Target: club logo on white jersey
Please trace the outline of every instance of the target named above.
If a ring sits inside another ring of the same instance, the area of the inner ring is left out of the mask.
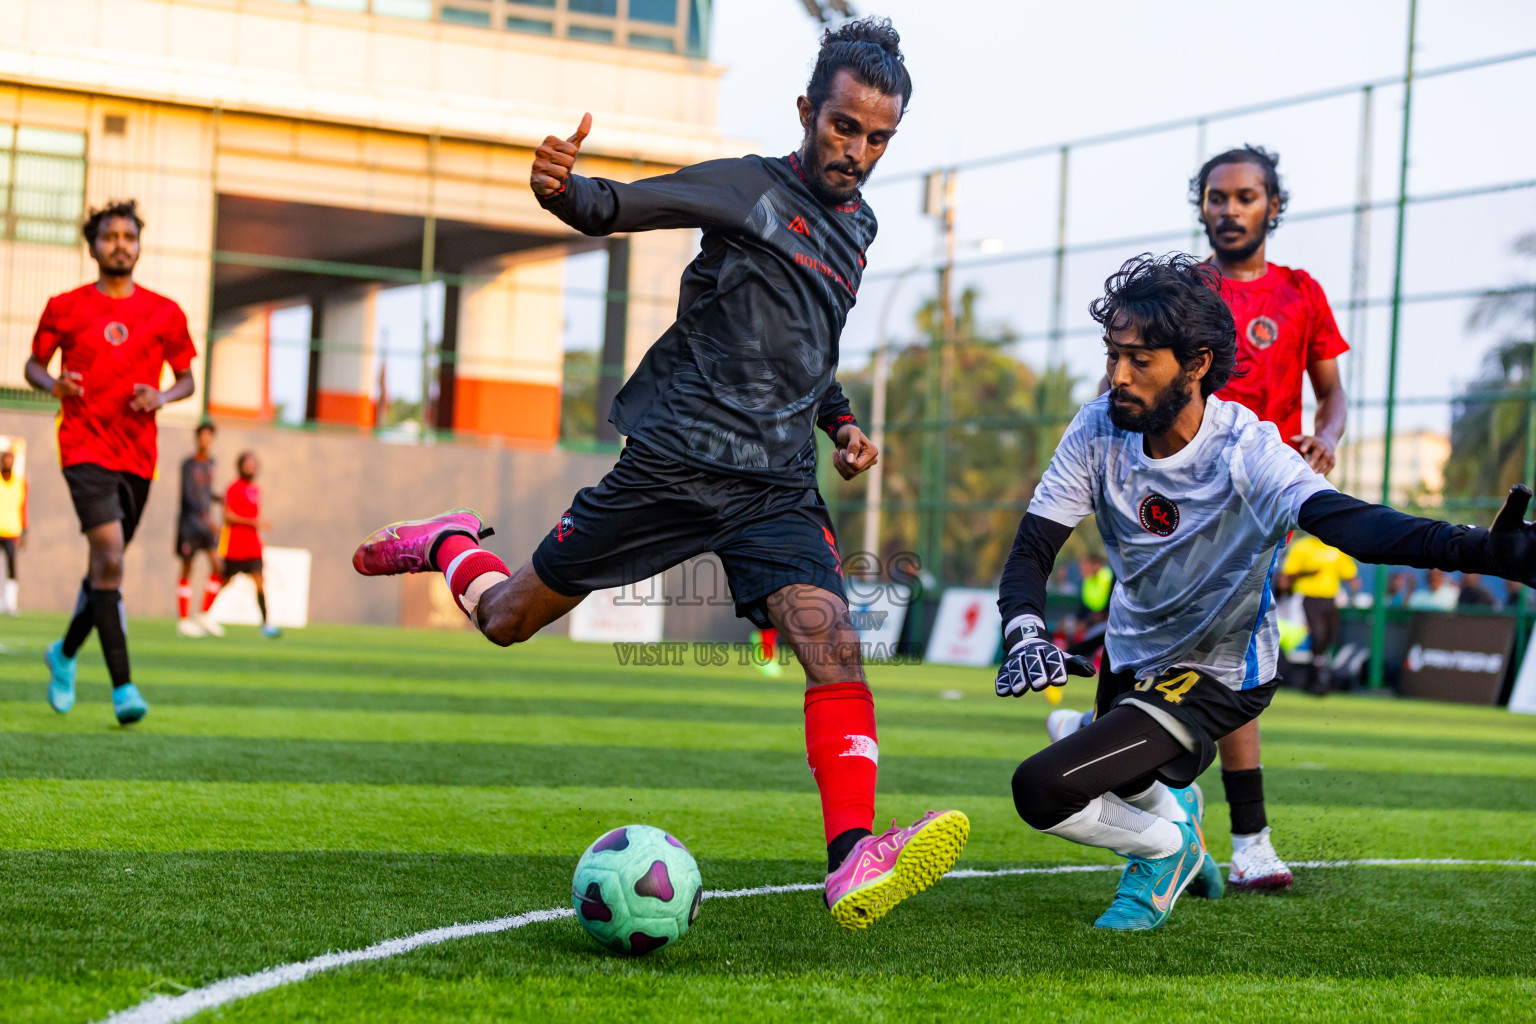
[[[1275,321],[1265,316],[1259,316],[1252,319],[1247,326],[1246,335],[1251,344],[1256,348],[1262,350],[1267,349],[1279,339],[1279,328]]]
[[[129,328],[124,324],[116,320],[105,325],[103,333],[105,340],[114,346],[119,346],[129,338]]]
[[[1178,527],[1180,516],[1178,505],[1170,499],[1159,494],[1153,493],[1143,500],[1139,509],[1139,520],[1144,529],[1153,534],[1166,537],[1172,534]]]

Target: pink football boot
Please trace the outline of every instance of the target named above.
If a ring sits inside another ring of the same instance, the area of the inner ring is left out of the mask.
[[[426,519],[394,523],[374,531],[356,549],[352,561],[356,572],[366,576],[393,575],[437,570],[428,557],[439,538],[455,533],[469,536],[477,540],[490,536],[494,531],[484,526],[477,512],[466,508],[455,508]]]
[[[862,929],[884,916],[899,902],[930,887],[949,870],[965,847],[970,827],[967,815],[957,810],[930,811],[905,830],[894,826],[883,834],[864,837],[855,846],[841,866],[826,877],[826,902],[836,922],[847,929]]]

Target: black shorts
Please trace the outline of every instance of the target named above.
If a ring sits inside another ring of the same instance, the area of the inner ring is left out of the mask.
[[[1244,690],[1234,690],[1200,669],[1178,668],[1139,682],[1130,672],[1116,672],[1111,669],[1107,654],[1102,660],[1095,706],[1096,716],[1102,716],[1113,707],[1132,702],[1157,708],[1173,717],[1187,728],[1197,747],[1184,757],[1163,766],[1156,774],[1160,780],[1171,786],[1180,787],[1189,785],[1213,763],[1217,754],[1216,741],[1256,718],[1268,706],[1279,685],[1279,679]]]
[[[224,579],[228,580],[241,573],[252,574],[262,573],[264,566],[264,560],[260,557],[247,560],[227,560],[223,561]]]
[[[121,521],[125,543],[131,540],[139,524],[149,493],[151,480],[131,473],[111,470],[99,465],[86,463],[65,467],[63,471],[83,532],[113,521]]]
[[[184,519],[179,522],[176,543],[176,554],[183,559],[189,559],[198,552],[205,551],[216,554],[218,543],[216,532],[207,522],[193,519]]]
[[[738,615],[765,629],[771,626],[764,602],[770,594],[792,584],[810,584],[847,600],[832,522],[816,488],[781,487],[689,467],[632,440],[624,449],[617,463],[596,486],[580,489],[568,510],[535,550],[531,564],[542,582],[557,592],[570,597],[642,581],[699,554],[712,551],[721,558]]]

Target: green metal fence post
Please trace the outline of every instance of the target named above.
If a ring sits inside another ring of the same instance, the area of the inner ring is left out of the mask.
[[[1400,336],[1404,250],[1413,76],[1417,0],[1409,0],[1408,28],[1398,192],[1393,291],[1389,339],[1388,371],[1384,429],[1381,503],[1391,505],[1391,464],[1394,423],[1396,374]],[[1377,689],[1383,685],[1386,613],[1386,572],[1377,570],[1374,591],[1371,662],[1369,685]]]

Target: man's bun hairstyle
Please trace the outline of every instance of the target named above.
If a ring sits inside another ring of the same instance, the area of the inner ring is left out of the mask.
[[[93,247],[101,227],[106,220],[114,218],[124,218],[132,220],[141,232],[144,226],[144,222],[139,213],[134,198],[125,200],[110,200],[100,208],[91,210],[82,227],[82,234],[88,245]]]
[[[1266,196],[1279,198],[1278,214],[1268,222],[1268,229],[1272,231],[1277,228],[1288,206],[1290,195],[1283,187],[1278,172],[1279,154],[1267,150],[1263,147],[1246,144],[1241,147],[1228,150],[1210,158],[1189,182],[1189,199],[1197,210],[1202,207],[1209,178],[1215,168],[1224,164],[1249,163],[1259,168],[1265,175]]]
[[[1204,350],[1211,353],[1213,362],[1200,383],[1202,397],[1210,395],[1244,372],[1237,368],[1237,343],[1234,316],[1220,293],[1223,281],[1218,269],[1187,254],[1174,252],[1158,258],[1147,252],[1128,260],[1106,280],[1104,294],[1090,303],[1089,315],[1109,333],[1135,327],[1146,347],[1170,349],[1183,367],[1191,368]]]
[[[828,28],[822,35],[820,51],[805,94],[817,112],[829,96],[837,72],[848,70],[862,83],[887,95],[901,95],[903,115],[910,101],[913,86],[900,49],[900,37],[889,18],[870,17],[845,22],[836,28]]]

